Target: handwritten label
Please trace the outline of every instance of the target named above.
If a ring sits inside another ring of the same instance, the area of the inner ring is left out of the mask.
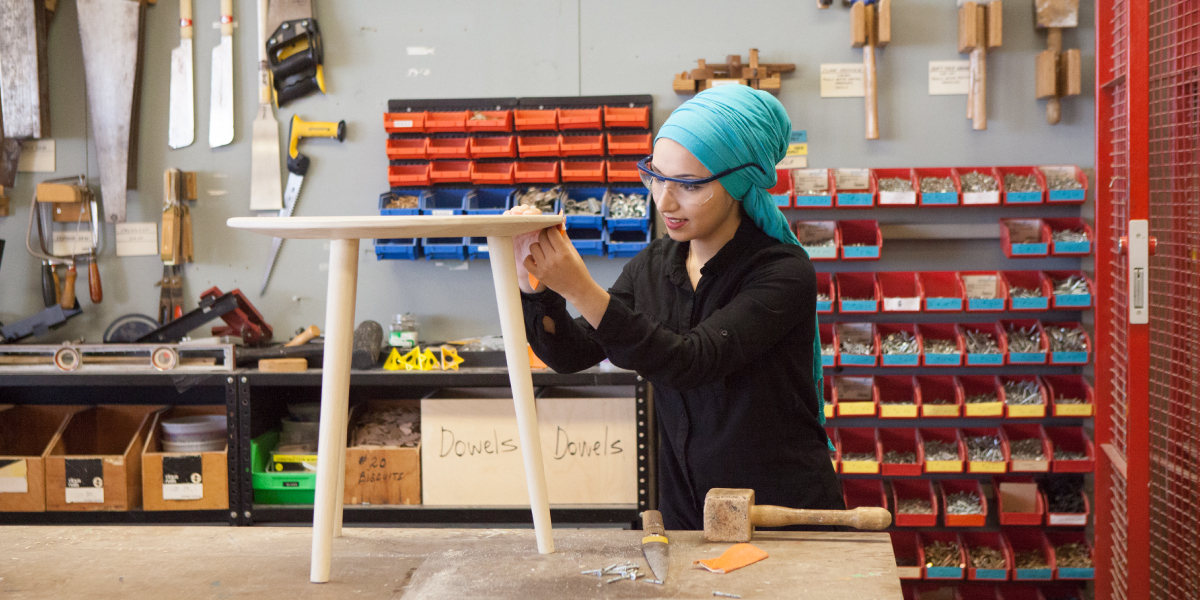
[[[1004,225],[1008,228],[1010,243],[1037,243],[1041,242],[1042,226],[1042,221],[1035,219],[1015,219],[1006,221]]]
[[[79,254],[89,254],[91,250],[92,235],[90,231],[85,230],[83,231],[54,231],[52,238],[52,253],[56,256],[64,257]]]
[[[840,377],[836,380],[838,400],[839,402],[848,401],[873,401],[873,396],[872,392],[874,384],[873,378],[869,377]]]
[[[824,98],[861,97],[865,96],[863,63],[842,63],[840,64],[820,64],[820,95]]]
[[[158,245],[158,236],[157,223],[151,222],[142,222],[138,223],[129,222],[116,224],[116,251],[118,257],[135,256],[150,256],[159,254]]]
[[[870,323],[843,323],[837,325],[837,333],[840,340],[849,342],[868,345],[873,347],[874,341],[873,331]]]
[[[838,190],[842,191],[863,190],[868,190],[870,178],[869,169],[861,168],[842,168],[834,170],[835,184]]]
[[[962,278],[966,291],[966,297],[971,298],[993,299],[996,298],[997,277],[994,275],[963,275]]]
[[[439,458],[456,457],[461,458],[488,455],[496,455],[515,451],[519,449],[518,440],[507,433],[505,439],[501,440],[498,429],[492,429],[490,437],[475,439],[459,439],[452,430],[442,427],[439,446]]]
[[[18,172],[56,172],[56,147],[55,140],[49,139],[42,140],[25,140],[21,142],[21,152],[18,162]]]
[[[969,91],[970,79],[969,60],[950,60],[948,61],[929,61],[928,66],[928,95],[967,95]]]
[[[776,170],[786,170],[804,168],[808,167],[807,156],[797,155],[785,156],[776,166]]]
[[[920,298],[907,298],[899,297],[891,298],[885,297],[883,300],[883,310],[891,312],[914,312],[919,310],[920,306]]]
[[[793,182],[794,188],[799,192],[827,192],[829,188],[828,169],[797,169],[792,172]]]

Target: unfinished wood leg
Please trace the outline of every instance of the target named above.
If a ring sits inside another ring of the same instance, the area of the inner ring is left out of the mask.
[[[877,91],[875,49],[873,45],[867,45],[863,47],[864,69],[864,79],[866,134],[866,139],[871,140],[879,139],[877,103]]]
[[[346,433],[356,291],[359,241],[355,239],[331,241],[325,329],[325,353],[323,367],[318,456],[314,509],[310,582],[323,583],[329,580],[331,557],[331,545],[343,490],[338,488],[343,476]]]
[[[554,548],[546,484],[527,347],[527,342],[511,237],[488,237],[488,245],[509,375],[514,402],[526,477],[538,549],[543,554],[554,553]]]

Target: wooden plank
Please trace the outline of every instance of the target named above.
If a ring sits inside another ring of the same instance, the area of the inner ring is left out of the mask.
[[[891,0],[879,0],[877,3],[877,21],[876,25],[877,33],[877,45],[880,47],[886,47],[890,41],[891,27]]]
[[[851,16],[851,29],[852,47],[859,48],[865,45],[869,37],[867,30],[865,3],[859,2],[855,2],[851,7],[850,18]]]
[[[556,215],[468,215],[464,216],[340,216],[318,217],[237,217],[226,220],[229,227],[282,238],[295,239],[376,239],[419,237],[500,236],[512,236],[539,230],[563,223],[563,217]]]
[[[1003,17],[1002,0],[992,0],[987,6],[986,29],[987,27],[987,45],[989,49],[1001,47],[1003,42]]]
[[[38,0],[0,0],[0,108],[2,127],[0,137],[17,138],[40,138],[49,136],[49,92],[45,4]]]
[[[972,2],[966,2],[959,6],[958,15],[958,53],[966,53],[972,51],[978,46],[979,42],[977,35],[978,27],[976,21],[977,18],[976,3]]]
[[[1060,56],[1060,73],[1062,77],[1059,87],[1062,96],[1069,96],[1080,95],[1082,91],[1081,81],[1082,77],[1081,54],[1079,49],[1067,49]]]
[[[408,600],[451,599],[525,600],[532,598],[711,598],[714,590],[765,600],[802,597],[829,600],[901,600],[902,595],[889,536],[885,533],[759,532],[752,543],[768,553],[771,558],[722,576],[692,567],[692,560],[715,557],[730,544],[702,542],[700,532],[668,532],[671,565],[665,586],[621,581],[609,585],[580,571],[626,561],[643,564],[640,531],[563,529],[556,532],[558,552],[544,556],[535,553],[532,530],[472,529],[349,528],[336,543],[338,552],[330,583],[313,587],[305,577],[310,532],[306,528],[110,527],[7,527],[0,539],[0,556],[8,557],[3,589],[22,597],[137,600],[161,598],[164,589],[203,590],[196,596],[237,600],[272,596],[318,600],[350,597],[363,600],[403,597]]]
[[[1057,57],[1055,52],[1051,50],[1045,50],[1037,54],[1035,61],[1035,98],[1041,99],[1057,97]]]
[[[1079,0],[1034,0],[1036,19],[1036,26],[1040,28],[1065,28],[1078,26]]]

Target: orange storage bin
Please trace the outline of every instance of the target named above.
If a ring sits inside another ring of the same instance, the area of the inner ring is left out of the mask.
[[[430,138],[426,147],[426,152],[429,158],[448,159],[462,159],[469,158],[469,154],[468,145],[469,139],[465,137],[458,138]]]
[[[485,163],[476,161],[471,163],[469,176],[472,183],[480,185],[511,185],[515,183],[515,162],[503,162]]]
[[[608,150],[609,155],[636,155],[640,157],[646,156],[652,153],[653,149],[652,135],[650,133],[640,134],[616,134],[611,133],[607,134]]]
[[[557,117],[558,111],[554,109],[544,110],[524,110],[518,109],[514,111],[514,119],[515,129],[519,131],[534,130],[543,130],[548,131],[557,129]]]
[[[559,128],[563,130],[574,129],[601,129],[603,125],[602,107],[594,107],[596,108],[576,109],[558,109],[557,119]]]
[[[562,135],[560,138],[560,152],[562,156],[603,156],[605,153],[604,134],[587,134],[585,135]]]
[[[562,161],[561,166],[561,176],[563,182],[595,182],[602,183],[605,181],[606,163],[603,161]]]
[[[425,132],[425,119],[426,113],[422,112],[403,112],[399,113],[384,113],[384,129],[389,133],[418,133]]]
[[[470,182],[470,173],[471,161],[435,161],[430,164],[429,178],[434,183],[465,182]]]
[[[648,106],[644,107],[617,107],[605,106],[603,113],[604,123],[609,128],[638,128],[649,129],[649,122],[650,110]]]
[[[468,150],[472,158],[517,158],[516,136],[499,136],[497,137],[471,137],[468,143]]]
[[[530,157],[554,157],[559,156],[559,148],[561,136],[519,136],[517,139],[518,155],[523,158]]]
[[[406,138],[404,139],[389,139],[386,143],[386,154],[389,160],[422,160],[427,158],[427,138]]]
[[[465,129],[469,132],[503,132],[512,131],[513,127],[513,111],[509,110],[502,110],[498,111],[472,111],[465,123]],[[480,116],[484,118],[477,118]]]
[[[465,111],[451,111],[447,112],[427,111],[425,118],[425,131],[430,132],[466,132],[466,122],[472,112],[464,110]]]
[[[430,169],[430,164],[388,166],[388,179],[390,187],[427,186],[431,184]]]
[[[607,161],[607,176],[609,182],[641,182],[640,175],[636,167],[636,161],[610,161]]]
[[[553,162],[520,162],[516,164],[515,177],[515,183],[560,183],[560,164],[557,160]]]

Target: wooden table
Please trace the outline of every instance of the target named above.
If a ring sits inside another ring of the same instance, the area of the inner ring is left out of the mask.
[[[535,216],[484,216],[241,217],[228,219],[227,226],[281,238],[331,240],[325,330],[325,354],[323,366],[317,473],[316,477],[310,582],[321,583],[329,580],[332,538],[341,535],[349,390],[360,239],[443,237],[487,237],[507,363],[539,552],[554,553],[549,511],[523,317],[511,237],[560,224],[563,218],[555,215]]]
[[[901,590],[887,533],[760,533],[752,543],[770,554],[766,560],[722,576],[693,567],[691,560],[716,556],[731,544],[702,542],[700,532],[669,532],[671,564],[665,586],[625,581],[609,584],[579,572],[630,560],[649,572],[640,550],[641,532],[604,529],[556,530],[557,552],[541,555],[533,550],[533,530],[466,529],[347,528],[334,545],[338,553],[330,583],[314,587],[303,582],[303,558],[308,550],[308,531],[298,528],[268,527],[130,527],[0,527],[0,597],[140,600],[173,597],[196,599],[396,599],[507,600],[617,598],[713,599],[714,589],[752,599],[901,600]]]

